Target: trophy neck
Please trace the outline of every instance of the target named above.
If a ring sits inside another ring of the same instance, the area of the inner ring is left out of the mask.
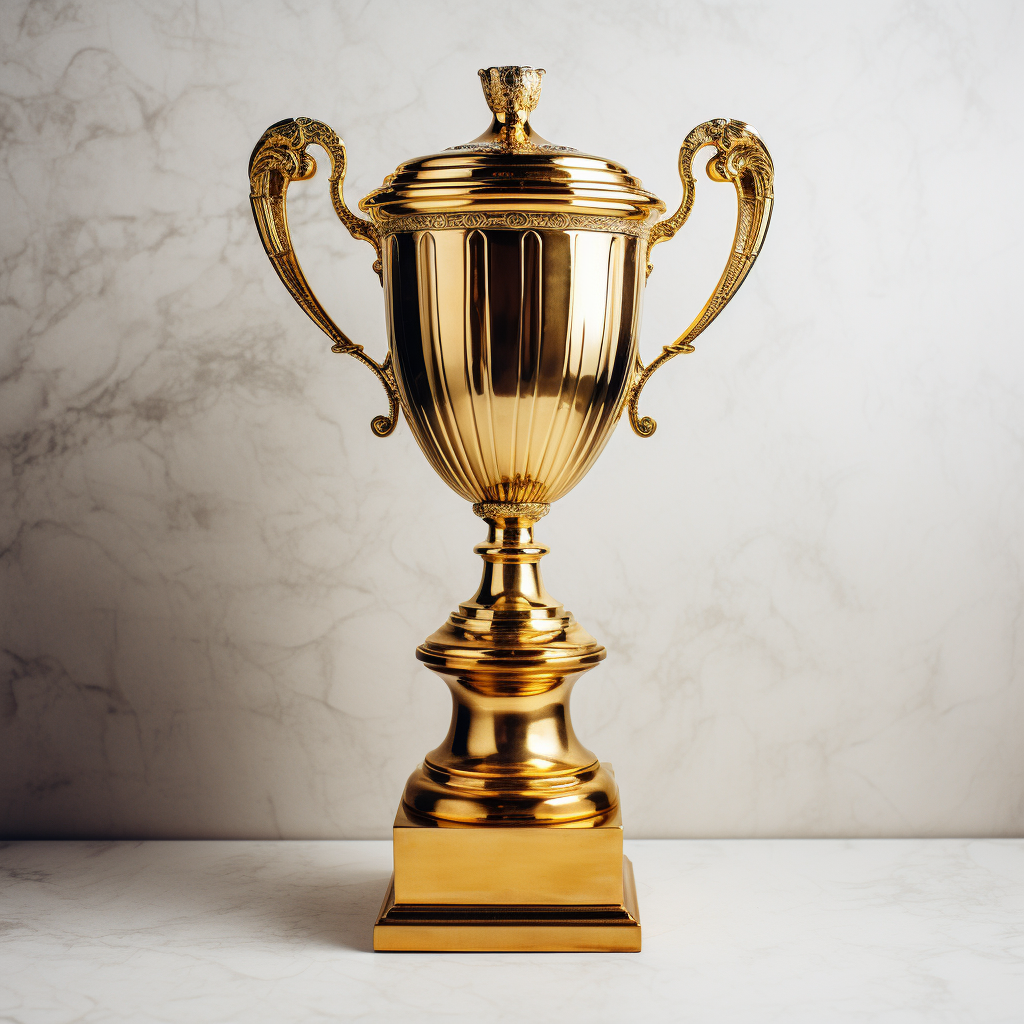
[[[545,589],[538,563],[550,548],[533,541],[533,525],[549,510],[549,504],[484,502],[473,505],[474,512],[488,523],[488,539],[474,548],[484,561],[480,585],[472,598],[462,603],[445,624],[420,646],[417,656],[435,670],[450,670],[465,674],[461,684],[481,694],[530,695],[560,686],[567,674],[587,670],[605,657],[605,651]],[[513,663],[517,670],[508,672]]]
[[[488,523],[488,539],[473,549],[484,561],[481,584],[473,597],[459,606],[459,611],[452,616],[452,622],[471,632],[498,632],[521,635],[524,640],[530,634],[550,634],[564,630],[572,619],[544,588],[539,560],[551,549],[534,541],[533,526],[551,507],[546,503],[479,503],[474,506],[474,512]]]

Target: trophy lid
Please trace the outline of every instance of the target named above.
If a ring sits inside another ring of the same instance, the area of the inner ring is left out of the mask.
[[[380,226],[393,217],[412,214],[538,213],[556,216],[568,214],[608,216],[635,222],[634,230],[665,208],[661,200],[641,187],[641,181],[616,162],[550,143],[533,130],[528,118],[538,103],[544,70],[530,67],[493,67],[478,71],[493,118],[489,129],[472,142],[403,163],[358,205]]]

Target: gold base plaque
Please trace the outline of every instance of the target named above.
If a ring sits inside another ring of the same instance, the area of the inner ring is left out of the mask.
[[[343,142],[327,124],[306,117],[279,121],[264,133],[249,162],[253,214],[267,254],[290,294],[332,341],[332,351],[351,355],[372,370],[386,392],[389,410],[370,423],[378,437],[393,433],[400,412],[437,474],[488,524],[488,538],[474,548],[484,561],[480,585],[417,650],[417,658],[448,685],[454,703],[449,733],[408,778],[394,829],[395,875],[374,930],[375,950],[640,950],[640,931],[631,867],[623,855],[618,789],[613,774],[573,733],[568,702],[575,683],[605,658],[605,649],[544,589],[539,563],[548,548],[534,539],[533,526],[587,473],[625,412],[638,435],[649,438],[656,422],[638,411],[639,395],[650,375],[675,355],[687,353],[740,287],[760,251],[772,209],[773,164],[757,132],[739,120],[716,119],[691,130],[679,152],[682,201],[674,215],[658,220],[667,207],[621,164],[546,141],[529,123],[539,98],[543,69],[512,66],[481,69],[480,80],[493,117],[489,128],[472,142],[404,163],[358,205],[368,220],[350,211],[342,192],[348,160]],[[353,236],[371,243],[385,298],[389,350],[380,364],[338,327],[311,291],[292,247],[286,213],[287,187],[315,174],[314,144],[330,157],[329,191],[335,211]],[[739,206],[733,246],[714,293],[687,329],[646,366],[637,351],[640,313],[653,247],[672,238],[685,223],[694,201],[693,160],[704,148],[713,148],[708,177],[734,185]]]
[[[623,899],[619,904],[564,906],[540,905],[401,905],[395,903],[393,885],[389,889],[374,928],[374,947],[376,951],[439,952],[443,951],[548,952],[638,952],[641,948],[641,932],[631,863],[625,856],[622,860]]]
[[[374,949],[386,951],[640,951],[641,933],[631,862],[623,856],[623,831],[618,808],[605,816],[544,826],[476,826],[415,817],[402,805],[394,822],[394,873],[374,929]],[[610,764],[601,766],[611,775]]]
[[[374,928],[374,949],[378,951],[520,951],[635,952],[641,949],[641,931],[631,862],[622,853],[622,831],[618,813],[600,825],[532,827],[464,827],[413,823],[404,808],[399,810],[395,825],[395,870]]]
[[[403,805],[397,812],[394,828],[395,899],[398,904],[423,904],[612,905],[622,903],[623,833],[619,809],[606,816],[545,826],[468,826],[428,819],[415,820]]]

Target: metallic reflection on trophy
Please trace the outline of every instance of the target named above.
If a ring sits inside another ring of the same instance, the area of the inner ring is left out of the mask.
[[[266,131],[249,161],[253,212],[267,253],[292,296],[333,342],[333,352],[352,354],[378,376],[390,407],[370,424],[379,437],[392,433],[401,410],[430,464],[488,525],[488,539],[474,548],[485,562],[480,587],[417,651],[417,657],[447,682],[454,701],[449,735],[418,766],[407,783],[394,826],[395,875],[375,926],[374,947],[385,950],[639,950],[640,928],[631,866],[623,854],[619,797],[612,770],[576,739],[568,712],[570,689],[606,652],[545,589],[538,564],[548,549],[533,540],[534,524],[587,473],[625,410],[636,433],[650,437],[656,424],[637,410],[642,387],[660,364],[686,351],[736,292],[757,256],[770,220],[773,164],[757,133],[740,121],[714,120],[689,133],[678,156],[684,198],[673,216],[658,221],[666,206],[621,165],[544,141],[530,125],[544,70],[501,66],[479,72],[493,123],[476,141],[403,164],[358,205],[370,220],[352,214],[341,195],[347,153],[332,129],[306,117],[280,122]],[[379,365],[341,331],[312,294],[292,250],[286,219],[286,187],[316,173],[309,145],[320,145],[331,157],[330,191],[335,211],[352,234],[371,243],[386,299],[389,353]],[[706,145],[715,149],[706,171],[713,180],[733,183],[740,207],[732,252],[713,295],[690,326],[645,367],[638,354],[640,311],[653,246],[672,237],[689,216],[694,197],[693,158]]]

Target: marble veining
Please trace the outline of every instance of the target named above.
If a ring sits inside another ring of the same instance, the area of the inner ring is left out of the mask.
[[[652,840],[626,843],[637,872],[644,951],[627,954],[375,954],[370,951],[372,926],[392,865],[386,842],[267,842],[15,843],[0,849],[0,1016],[14,1024],[111,1024],[324,1021],[615,1023],[626,1020],[735,1024],[850,1022],[893,1024],[998,1024],[1019,1021],[1024,999],[1024,840]]]
[[[688,129],[711,116],[742,117],[762,132],[777,166],[777,205],[766,249],[740,295],[691,354],[660,371],[643,396],[660,429],[646,442],[620,428],[594,470],[542,523],[548,587],[610,651],[574,694],[576,728],[586,745],[615,764],[631,836],[1019,835],[1024,827],[1024,550],[1024,357],[1016,298],[1022,194],[1005,180],[1022,161],[1022,11],[1018,4],[584,2],[497,4],[250,0],[8,0],[0,6],[0,742],[0,825],[7,836],[384,838],[407,774],[447,727],[447,690],[413,661],[412,651],[475,586],[480,524],[427,466],[404,424],[384,442],[367,425],[382,409],[378,384],[352,361],[336,357],[273,276],[250,220],[245,169],[251,148],[269,123],[299,114],[325,119],[347,140],[352,205],[404,159],[472,139],[488,121],[475,69],[515,61],[548,68],[536,123],[545,136],[620,160],[671,206],[679,199],[675,154]],[[369,252],[333,219],[323,177],[291,190],[292,233],[311,282],[347,333],[381,355],[384,311]],[[649,355],[679,334],[714,286],[733,233],[733,194],[699,176],[695,211],[684,233],[656,251],[641,345]]]

